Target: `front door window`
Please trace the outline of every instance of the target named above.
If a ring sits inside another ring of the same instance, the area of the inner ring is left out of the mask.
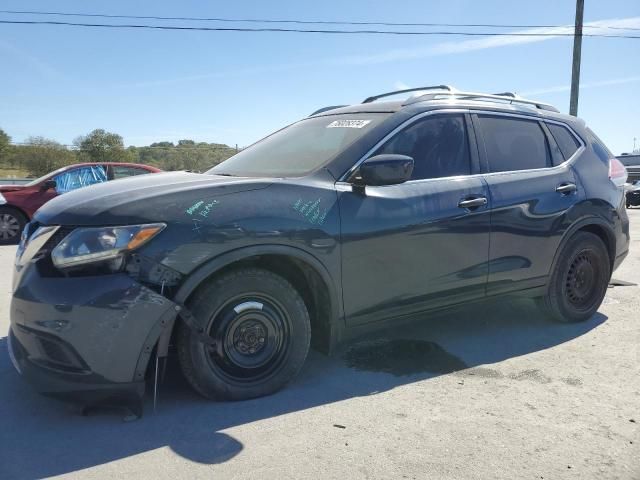
[[[62,194],[72,190],[107,181],[107,176],[105,167],[98,165],[93,166],[85,166],[66,171],[54,177],[56,184],[56,191],[58,194]]]

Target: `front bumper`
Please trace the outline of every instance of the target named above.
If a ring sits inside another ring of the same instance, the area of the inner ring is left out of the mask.
[[[90,374],[79,376],[55,369],[46,368],[30,360],[30,354],[11,329],[9,335],[10,353],[13,357],[14,364],[19,373],[42,394],[52,397],[76,402],[84,405],[105,404],[138,404],[144,393],[145,387],[144,381],[125,383],[116,383],[107,382],[98,376]]]
[[[41,274],[36,261],[21,267],[10,307],[11,326],[9,338],[12,360],[23,377],[41,393],[61,398],[74,400],[88,404],[116,401],[127,401],[141,397],[144,391],[144,376],[153,347],[164,330],[175,316],[175,303],[138,283],[125,274],[79,277],[52,277]]]

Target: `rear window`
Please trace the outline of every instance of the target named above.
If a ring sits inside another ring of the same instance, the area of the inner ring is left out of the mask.
[[[490,172],[497,172],[523,170],[549,167],[551,163],[550,153],[545,135],[538,121],[515,118],[480,115],[479,122],[484,140]]]
[[[388,117],[388,113],[358,113],[308,118],[293,124],[267,137],[235,155],[207,172],[209,174],[239,176],[293,177],[305,175],[325,165],[338,154]]]
[[[565,127],[557,124],[549,123],[547,125],[560,149],[565,160],[569,159],[577,150],[580,146],[580,144],[573,134]]]

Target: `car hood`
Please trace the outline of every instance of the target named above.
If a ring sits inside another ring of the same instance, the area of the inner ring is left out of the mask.
[[[213,197],[218,197],[234,193],[265,188],[271,184],[270,179],[230,177],[182,172],[169,172],[150,175],[143,175],[107,182],[73,191],[55,198],[47,203],[36,212],[34,219],[41,224],[52,225],[112,225],[167,221],[171,219],[173,211],[183,209],[184,205]]]

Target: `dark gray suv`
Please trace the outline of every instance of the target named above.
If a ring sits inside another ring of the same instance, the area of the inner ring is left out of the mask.
[[[486,95],[439,86],[422,88],[420,93],[402,101],[379,101],[386,93],[348,107],[328,107],[269,136],[205,173],[161,173],[93,186],[54,199],[38,211],[26,229],[16,258],[9,347],[18,371],[42,393],[93,403],[127,400],[140,402],[149,368],[175,344],[183,374],[196,391],[209,398],[242,399],[269,394],[281,388],[300,371],[311,343],[328,352],[350,337],[422,312],[500,295],[523,295],[535,298],[549,316],[560,321],[583,321],[593,316],[603,300],[611,274],[628,253],[629,235],[623,188],[627,172],[582,120],[558,113],[554,107],[508,94]]]

